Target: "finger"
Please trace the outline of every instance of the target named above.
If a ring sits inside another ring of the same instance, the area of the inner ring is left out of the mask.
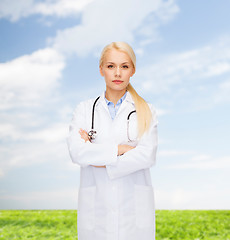
[[[86,131],[84,129],[82,132],[83,135],[88,135]]]
[[[85,134],[84,132],[83,136],[85,140],[88,140],[89,139],[88,134]]]
[[[81,129],[80,128],[79,132],[81,136],[83,136],[88,135],[86,131]]]
[[[84,134],[80,133],[81,137],[81,138],[85,138]]]
[[[81,128],[79,128],[79,131],[83,132],[87,132]]]
[[[80,128],[79,133],[82,135],[88,135],[86,131],[81,129]]]
[[[88,135],[85,134],[80,132],[80,135],[82,139],[87,140],[88,140]]]
[[[84,142],[90,141],[91,143],[91,140],[89,136],[88,135],[87,131],[82,129],[81,127],[79,130],[79,134],[82,136],[80,137],[86,141]]]

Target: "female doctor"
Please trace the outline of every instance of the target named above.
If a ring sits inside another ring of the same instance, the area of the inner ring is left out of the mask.
[[[155,240],[155,220],[154,195],[149,168],[155,164],[157,145],[157,124],[156,113],[153,106],[138,95],[130,83],[130,78],[135,73],[136,63],[136,58],[132,48],[126,42],[112,42],[103,49],[99,63],[100,73],[104,78],[107,89],[101,93],[100,97],[80,102],[75,109],[70,127],[70,131],[67,141],[70,154],[72,161],[80,165],[80,185],[78,195],[78,214],[77,218],[78,240]]]

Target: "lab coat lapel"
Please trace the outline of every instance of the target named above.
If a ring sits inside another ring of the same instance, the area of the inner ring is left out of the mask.
[[[118,110],[117,114],[115,115],[118,116],[123,110],[124,109],[125,109],[127,105],[127,104],[131,104],[134,105],[134,102],[130,93],[129,92],[128,90],[127,93],[127,94],[119,109]]]
[[[126,96],[125,101],[127,101],[133,104],[134,104],[134,101],[129,91],[127,91],[127,95]]]
[[[106,111],[109,115],[110,115],[108,107],[104,98],[105,96],[105,91],[103,91],[100,96],[99,100],[97,101],[96,106],[98,105],[102,105],[102,106]]]

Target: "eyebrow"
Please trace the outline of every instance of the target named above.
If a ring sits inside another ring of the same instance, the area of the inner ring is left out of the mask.
[[[126,63],[131,64],[129,62],[124,62],[120,64],[128,64]],[[109,63],[116,64],[114,62],[107,62],[107,64]]]

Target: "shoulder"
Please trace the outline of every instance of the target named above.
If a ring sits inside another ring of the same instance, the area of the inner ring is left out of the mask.
[[[76,105],[75,109],[85,109],[92,108],[94,103],[97,98],[96,96],[95,98],[91,98],[86,100],[81,101]]]
[[[148,105],[151,112],[153,121],[156,121],[158,124],[157,115],[157,114],[155,106],[151,103],[147,102]]]
[[[150,110],[152,113],[152,114],[156,114],[156,110],[155,106],[151,103],[147,102],[148,106],[149,106]]]

